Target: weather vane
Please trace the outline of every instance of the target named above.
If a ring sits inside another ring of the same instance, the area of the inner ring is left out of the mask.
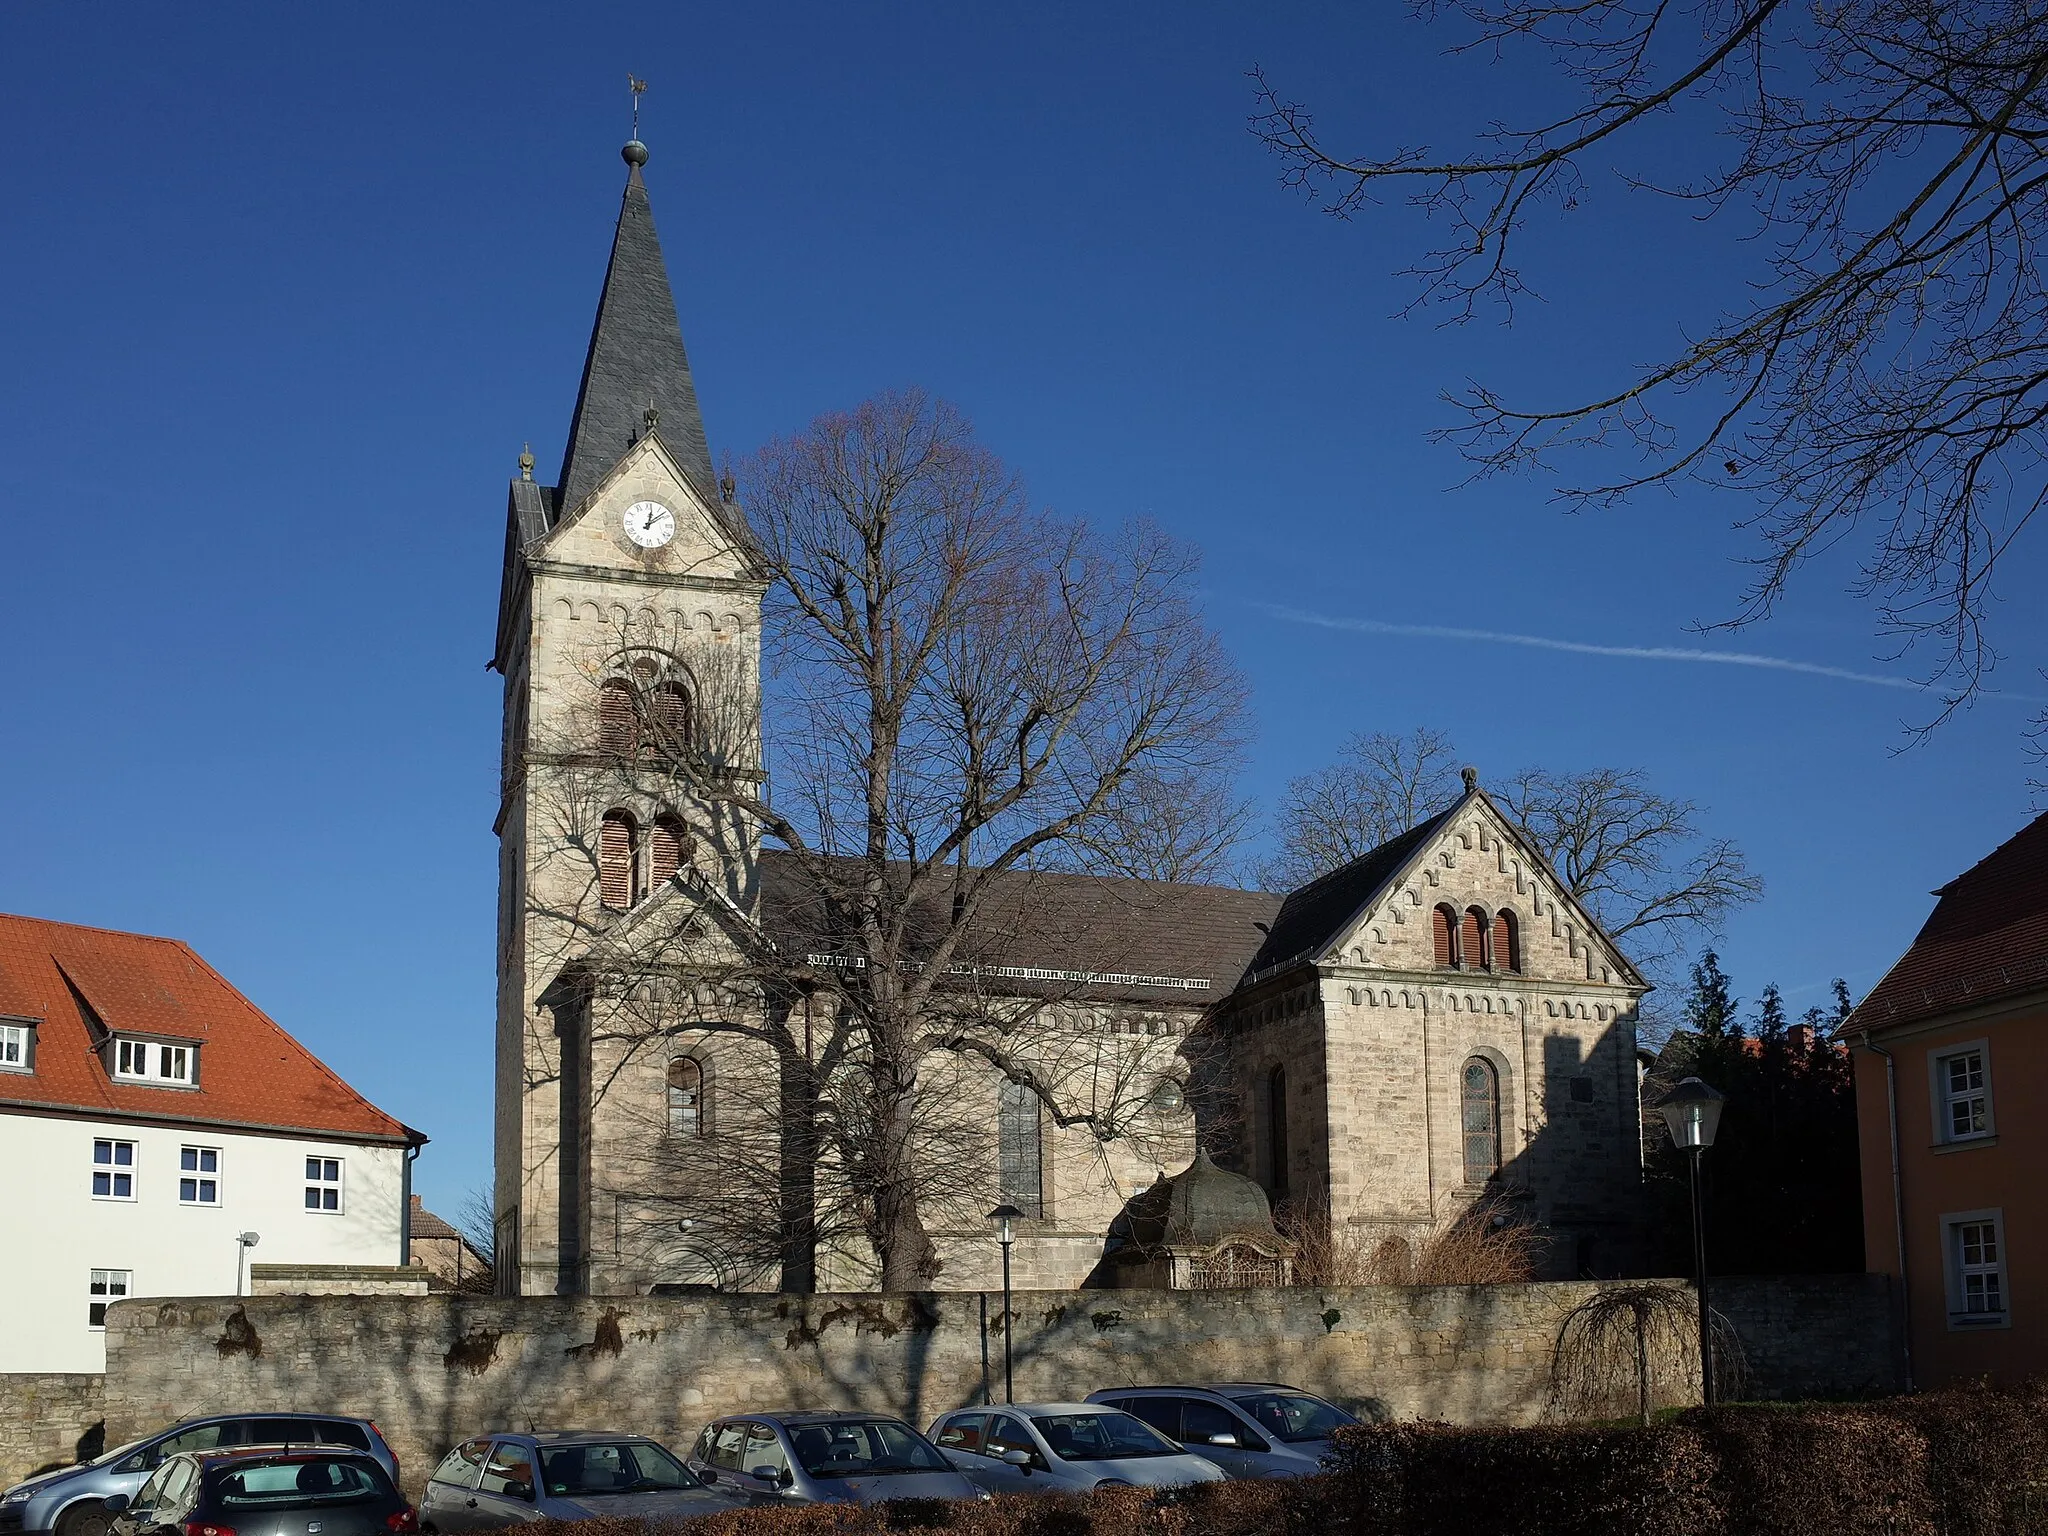
[[[629,73],[629,87],[632,99],[632,136],[636,141],[639,137],[638,130],[638,121],[641,98],[647,87],[647,82],[643,79],[634,76]]]

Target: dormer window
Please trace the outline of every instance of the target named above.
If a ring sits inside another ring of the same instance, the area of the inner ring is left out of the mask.
[[[113,1077],[119,1081],[164,1086],[192,1086],[196,1078],[196,1051],[193,1047],[117,1037],[114,1042]]]
[[[0,1022],[0,1072],[33,1073],[35,1034],[33,1025],[25,1022]]]

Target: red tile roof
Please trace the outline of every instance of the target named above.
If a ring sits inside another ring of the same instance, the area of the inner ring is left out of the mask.
[[[0,1107],[43,1106],[131,1118],[168,1118],[226,1126],[307,1132],[341,1139],[426,1140],[370,1104],[180,941],[0,913],[0,1015],[32,1019],[38,1023],[34,1074],[0,1073]],[[197,1088],[160,1088],[113,1081],[96,1046],[106,1031],[164,1037],[200,1045]]]
[[[1852,1014],[1840,1033],[1881,1028],[1931,1017],[1960,1008],[2048,987],[2048,815],[2043,815],[1939,892],[1937,904],[1914,942]]]

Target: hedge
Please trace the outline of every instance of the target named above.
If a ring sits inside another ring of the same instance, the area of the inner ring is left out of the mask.
[[[532,1536],[869,1536],[902,1530],[969,1536],[1631,1536],[2048,1536],[2048,1384],[2034,1382],[2009,1390],[1967,1388],[1853,1405],[1741,1406],[1689,1411],[1651,1427],[1484,1429],[1413,1423],[1364,1426],[1340,1432],[1333,1471],[1323,1477],[1289,1482],[1219,1482],[1167,1493],[1117,1489],[1088,1497],[1018,1497],[978,1503],[903,1501],[890,1506],[772,1506],[684,1522],[602,1520],[527,1531]]]

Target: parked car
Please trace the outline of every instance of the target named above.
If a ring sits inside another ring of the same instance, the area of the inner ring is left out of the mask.
[[[102,1500],[114,1536],[262,1536],[318,1532],[323,1536],[390,1536],[417,1531],[416,1512],[396,1488],[380,1462],[365,1452],[337,1449],[290,1449],[280,1446],[180,1452],[165,1459],[133,1496],[117,1493]]]
[[[431,1475],[420,1506],[421,1530],[430,1533],[459,1533],[545,1519],[576,1520],[603,1516],[688,1517],[735,1509],[746,1502],[739,1496],[707,1487],[661,1444],[643,1436],[607,1432],[543,1432],[478,1436],[455,1447]]]
[[[1088,1402],[1113,1406],[1133,1414],[1170,1439],[1220,1466],[1229,1477],[1239,1479],[1309,1476],[1318,1473],[1329,1450],[1329,1438],[1338,1427],[1358,1422],[1353,1415],[1321,1398],[1288,1385],[1268,1383],[1205,1383],[1106,1389],[1089,1394]]]
[[[1175,1486],[1225,1479],[1217,1464],[1168,1440],[1135,1416],[1097,1404],[1053,1403],[965,1409],[941,1416],[932,1426],[929,1437],[968,1480],[991,1494],[1077,1492],[1117,1486]]]
[[[0,1493],[0,1536],[21,1532],[55,1532],[57,1536],[107,1536],[109,1519],[101,1500],[112,1494],[134,1495],[167,1458],[180,1452],[211,1450],[252,1444],[329,1445],[364,1451],[378,1461],[395,1487],[399,1481],[399,1464],[373,1421],[328,1414],[217,1414],[187,1419],[144,1438],[128,1442],[82,1464],[32,1478]]]
[[[984,1496],[918,1430],[896,1418],[872,1413],[818,1411],[738,1415],[714,1421],[702,1430],[688,1462],[692,1471],[717,1486],[746,1494],[755,1503],[794,1501],[842,1503],[876,1503],[898,1498],[970,1499]]]

